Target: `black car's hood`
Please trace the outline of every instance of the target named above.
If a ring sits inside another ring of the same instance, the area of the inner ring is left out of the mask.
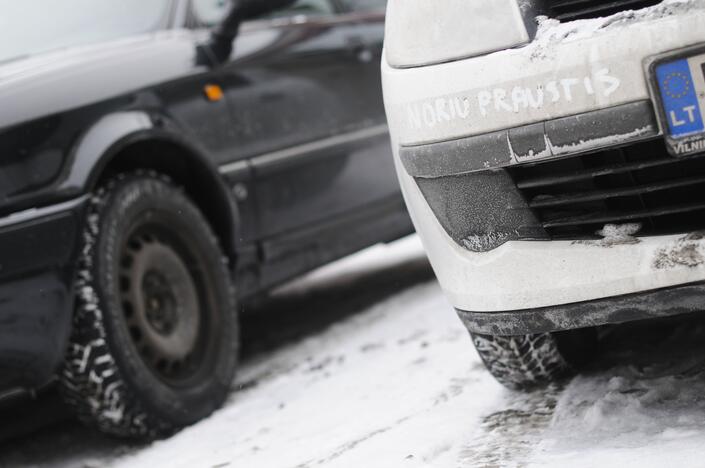
[[[192,73],[197,71],[195,64],[195,39],[191,32],[182,30],[161,32],[92,46],[61,50],[6,62],[0,65],[0,128],[89,104]]]

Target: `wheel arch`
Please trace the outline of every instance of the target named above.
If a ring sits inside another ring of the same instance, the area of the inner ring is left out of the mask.
[[[95,124],[83,137],[74,152],[72,165],[63,187],[89,193],[106,180],[120,173],[138,170],[152,170],[170,177],[175,183],[181,186],[203,213],[219,239],[225,252],[232,261],[236,259],[239,224],[239,214],[232,196],[218,170],[209,159],[207,152],[180,135],[177,127],[161,117],[155,118],[145,112],[135,111],[115,114],[105,117]]]

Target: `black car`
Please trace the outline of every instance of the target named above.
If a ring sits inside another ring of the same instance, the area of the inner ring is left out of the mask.
[[[35,2],[6,2],[0,22],[4,37],[0,49],[0,395],[45,386],[58,374],[62,393],[81,419],[118,436],[154,437],[168,434],[211,413],[227,396],[236,366],[238,344],[237,305],[310,269],[370,245],[398,238],[413,231],[395,177],[381,94],[379,63],[382,49],[384,1],[322,0],[250,0],[231,3],[220,0],[160,0],[140,1],[46,0]]]

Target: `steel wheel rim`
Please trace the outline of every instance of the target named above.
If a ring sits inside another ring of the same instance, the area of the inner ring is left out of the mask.
[[[176,386],[187,383],[199,373],[207,353],[206,331],[209,326],[208,308],[204,286],[194,273],[200,269],[190,263],[194,260],[185,255],[183,245],[159,226],[148,225],[137,228],[129,235],[121,251],[119,266],[118,287],[124,321],[131,341],[144,364],[163,382]]]

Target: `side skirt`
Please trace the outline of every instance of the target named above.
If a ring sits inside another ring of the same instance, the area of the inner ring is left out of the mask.
[[[344,215],[336,219],[313,227],[262,241],[262,250],[264,257],[260,270],[259,292],[277,285],[296,276],[375,244],[385,242],[389,242],[415,232],[403,201],[399,196],[385,203]]]

